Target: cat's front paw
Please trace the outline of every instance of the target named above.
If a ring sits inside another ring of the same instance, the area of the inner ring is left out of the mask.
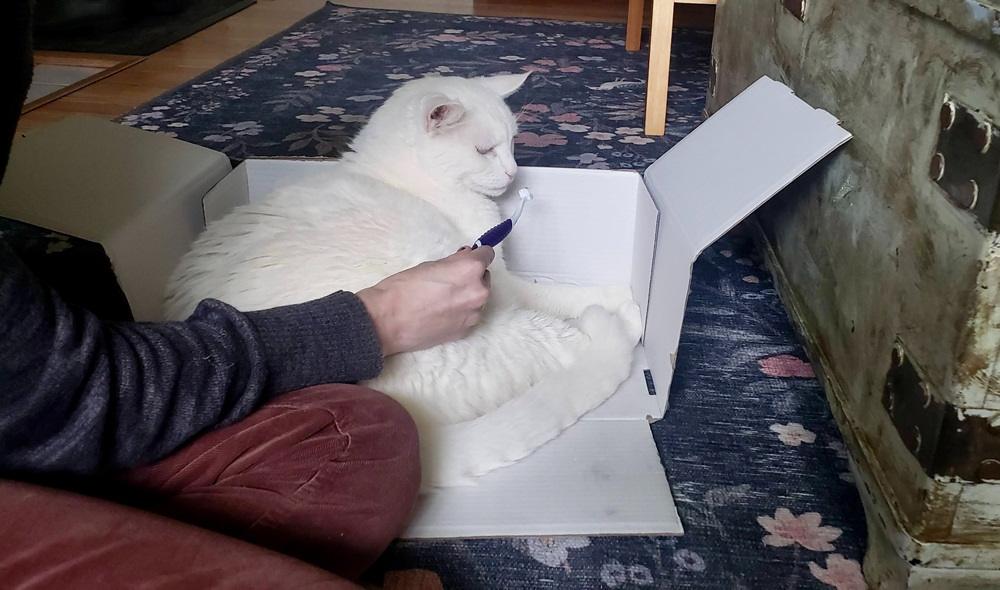
[[[620,309],[625,305],[634,303],[632,293],[630,287],[615,286],[599,287],[599,292],[593,303],[599,305],[605,309],[613,313],[619,313]]]
[[[644,325],[640,309],[638,305],[631,300],[621,304],[615,314],[623,321],[629,341],[634,344],[638,343],[643,333]]]
[[[631,345],[637,344],[643,333],[643,322],[639,306],[633,302],[629,301],[621,304],[614,310],[608,310],[602,306],[593,305],[585,309],[579,320],[580,329],[593,340],[602,341],[609,338],[617,340],[624,338]]]

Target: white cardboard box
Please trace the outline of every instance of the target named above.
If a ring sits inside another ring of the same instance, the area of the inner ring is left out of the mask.
[[[437,490],[421,498],[415,518],[404,536],[414,538],[576,534],[681,534],[682,528],[648,423],[665,415],[693,262],[703,249],[850,137],[830,114],[809,107],[782,84],[763,77],[686,137],[639,176],[636,172],[523,167],[501,205],[506,210],[513,206],[517,189],[528,185],[536,198],[504,247],[510,269],[535,279],[584,284],[630,284],[646,323],[644,339],[636,351],[632,374],[608,402],[524,461],[484,476],[475,486]],[[250,158],[231,171],[222,154],[182,142],[102,122],[79,120],[32,134],[15,146],[9,178],[0,189],[0,214],[103,243],[138,319],[157,319],[160,290],[170,270],[198,231],[201,212],[210,223],[239,204],[267,198],[274,187],[337,162]],[[51,167],[49,145],[79,143],[74,150],[63,150],[63,167]],[[113,173],[108,172],[107,154],[115,158]]]

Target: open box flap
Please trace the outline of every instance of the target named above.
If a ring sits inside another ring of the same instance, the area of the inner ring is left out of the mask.
[[[644,174],[645,183],[660,212],[644,343],[656,389],[669,388],[686,304],[692,264],[702,251],[804,172],[849,139],[852,135],[840,127],[836,118],[824,111],[815,109],[795,96],[789,88],[766,77],[762,77],[707,120],[649,167]]]
[[[707,120],[651,165],[644,174],[645,181],[661,213],[668,209],[678,225],[664,229],[682,232],[690,246],[689,258],[692,262],[699,253],[817,162],[851,138],[851,134],[840,127],[836,118],[825,111],[815,109],[794,95],[789,87],[763,76]]]
[[[199,204],[204,194],[231,170],[229,159],[220,152],[157,134],[90,117],[71,117],[31,131],[14,143],[9,167],[0,191],[0,215],[98,243],[104,247],[136,320],[160,320],[163,289],[172,267],[203,227]]]

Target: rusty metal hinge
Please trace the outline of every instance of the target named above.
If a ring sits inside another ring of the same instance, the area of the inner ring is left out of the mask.
[[[991,120],[978,111],[966,106],[946,95],[940,111],[938,142],[930,160],[929,171],[930,178],[942,188],[949,201],[958,208],[970,211],[984,227],[996,231],[1000,223],[996,207],[1000,182],[1000,132]]]
[[[981,482],[987,480],[1000,480],[1000,429],[994,427],[986,417],[970,415],[935,396],[920,370],[898,339],[893,349],[891,364],[886,376],[882,402],[902,441],[929,477],[953,478],[970,482]]]

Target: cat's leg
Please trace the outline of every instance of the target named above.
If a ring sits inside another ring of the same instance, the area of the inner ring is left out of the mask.
[[[425,487],[471,484],[475,477],[524,458],[555,437],[585,414],[607,400],[630,372],[632,351],[639,335],[627,329],[617,316],[600,307],[592,306],[572,322],[587,338],[574,344],[574,361],[564,368],[549,374],[522,393],[494,411],[472,421],[436,427],[421,433],[421,439]]]
[[[498,296],[512,301],[517,305],[546,312],[556,316],[569,319],[579,318],[588,307],[598,306],[617,315],[627,323],[630,332],[635,331],[637,325],[641,334],[641,328],[638,307],[634,302],[630,288],[621,286],[582,286],[553,283],[536,283],[521,277],[515,276],[503,267],[493,271],[494,277],[493,285]]]

